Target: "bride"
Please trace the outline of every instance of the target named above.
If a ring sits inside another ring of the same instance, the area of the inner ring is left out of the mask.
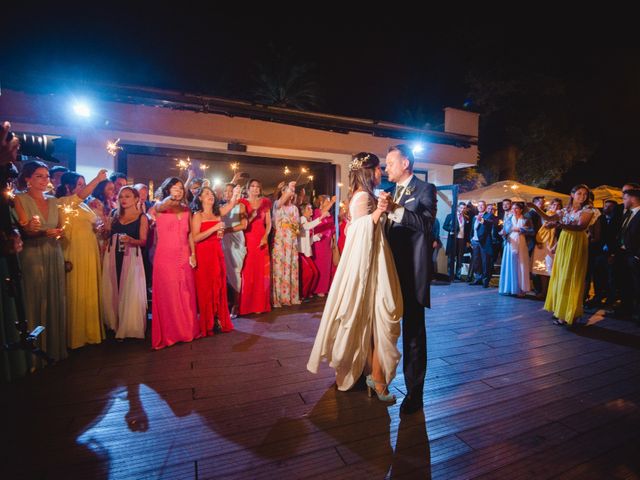
[[[349,166],[349,183],[351,196],[349,206],[350,222],[346,230],[346,243],[326,303],[307,368],[311,373],[317,373],[321,359],[326,359],[335,370],[337,388],[342,391],[349,390],[360,377],[365,369],[372,373],[366,377],[369,396],[374,392],[381,401],[394,402],[396,397],[388,392],[388,386],[394,377],[401,354],[395,345],[401,329],[400,321],[403,306],[400,286],[392,255],[385,236],[383,210],[377,208],[373,189],[381,183],[380,161],[376,155],[364,152],[355,155]]]

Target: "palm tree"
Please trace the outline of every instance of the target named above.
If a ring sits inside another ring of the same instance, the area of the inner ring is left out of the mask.
[[[268,48],[269,54],[266,60],[256,64],[256,78],[253,99],[258,103],[301,110],[316,110],[320,107],[319,87],[314,77],[315,65],[311,63],[297,60],[292,48],[278,49],[272,44]]]

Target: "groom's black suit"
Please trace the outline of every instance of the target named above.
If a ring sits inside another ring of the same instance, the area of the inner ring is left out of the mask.
[[[407,395],[403,404],[411,404],[415,407],[422,406],[422,398],[426,369],[426,346],[425,307],[430,307],[431,260],[433,239],[431,237],[432,226],[436,213],[437,205],[436,188],[433,184],[422,181],[414,176],[396,203],[405,208],[400,223],[392,222],[388,232],[388,238],[393,254],[400,281],[403,298],[404,310],[402,326],[403,338],[403,366]]]

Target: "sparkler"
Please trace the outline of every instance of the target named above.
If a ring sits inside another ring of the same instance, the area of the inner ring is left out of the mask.
[[[203,164],[201,164],[199,168],[203,171],[204,174],[208,168],[209,170],[209,165]]]
[[[309,171],[307,168],[303,167],[301,167],[300,172],[298,175],[298,176],[295,181],[296,181],[296,184],[304,173],[305,174],[309,173]],[[286,173],[285,174],[286,176]]]
[[[291,173],[290,169],[286,166],[284,168],[284,173],[285,177],[289,175]]]
[[[9,200],[11,201],[12,200],[15,198],[15,191],[13,185],[9,185],[11,186],[8,186],[4,193],[5,197]]]
[[[231,169],[234,173],[235,174],[239,168],[239,163],[237,162],[233,162],[229,164]]]
[[[71,225],[71,221],[72,217],[77,217],[80,211],[71,204],[65,204],[58,207],[61,208],[64,218],[64,222],[61,228],[63,232],[67,227]],[[60,240],[61,236],[60,235],[55,238]]]
[[[116,139],[118,140],[112,141],[108,141],[107,144],[106,149],[109,155],[116,157],[118,153],[118,151],[122,151],[123,147],[119,146],[120,138]]]
[[[176,165],[181,171],[185,171],[191,167],[191,162],[190,157],[186,157],[188,158],[186,160],[182,159],[176,159],[177,161]]]

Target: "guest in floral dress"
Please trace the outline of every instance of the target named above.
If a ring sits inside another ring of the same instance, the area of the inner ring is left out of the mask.
[[[298,237],[300,226],[300,218],[297,206],[294,204],[295,190],[295,182],[290,182],[288,186],[284,189],[275,209],[274,216],[275,233],[272,254],[272,307],[280,307],[284,305],[293,305],[300,304],[299,291]]]

